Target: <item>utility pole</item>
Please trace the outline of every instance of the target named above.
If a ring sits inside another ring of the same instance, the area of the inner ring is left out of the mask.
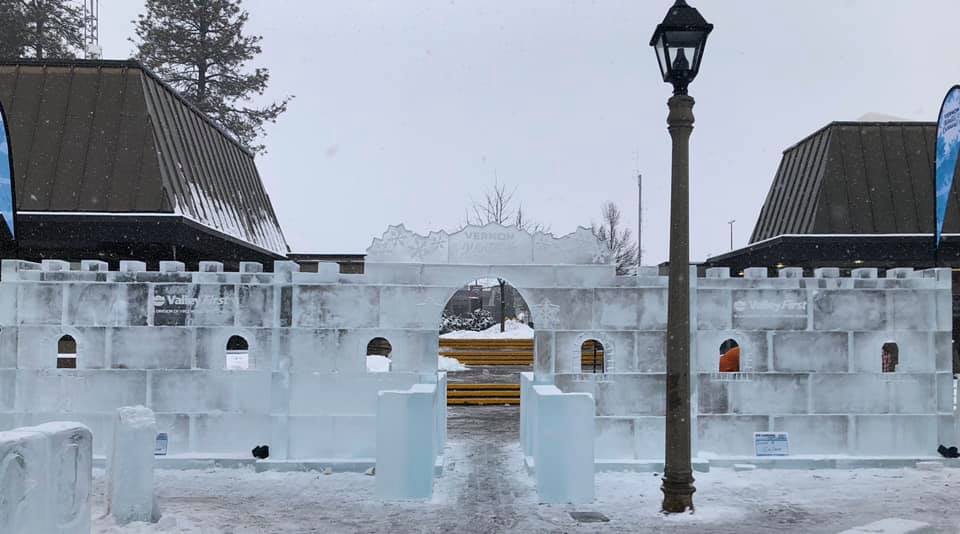
[[[638,173],[637,177],[638,191],[638,222],[637,245],[637,276],[639,276],[640,268],[642,265],[642,173]]]
[[[729,220],[728,223],[730,231],[730,248],[731,252],[734,248],[733,239],[733,226],[736,221],[737,220]]]

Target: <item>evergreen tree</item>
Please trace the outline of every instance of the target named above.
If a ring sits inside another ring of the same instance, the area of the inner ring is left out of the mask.
[[[255,153],[265,153],[265,145],[256,141],[264,135],[264,123],[273,122],[287,109],[288,97],[260,108],[247,106],[252,97],[263,94],[269,81],[269,72],[266,68],[245,69],[246,63],[261,52],[260,42],[263,37],[244,34],[243,30],[249,14],[241,8],[241,0],[146,0],[146,12],[135,21],[137,38],[137,57],[201,110],[236,136],[238,140]]]
[[[19,0],[0,0],[0,25],[3,29],[0,32],[0,57],[5,58],[17,58],[23,56],[24,52],[26,32],[26,24]]]
[[[31,57],[39,59],[50,58],[73,58],[83,45],[83,10],[76,0],[0,0],[0,19],[2,26],[0,30],[0,57]]]

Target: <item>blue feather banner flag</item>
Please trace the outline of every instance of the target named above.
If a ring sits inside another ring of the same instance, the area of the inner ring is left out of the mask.
[[[9,130],[6,116],[1,102],[0,105],[0,235],[9,234],[9,239],[15,239],[16,235],[15,228],[15,197],[12,153],[9,140]]]
[[[939,247],[945,217],[949,198],[957,166],[958,154],[960,150],[960,86],[954,86],[948,92],[943,102],[938,120],[936,151],[935,189],[936,199],[936,216],[935,245]]]

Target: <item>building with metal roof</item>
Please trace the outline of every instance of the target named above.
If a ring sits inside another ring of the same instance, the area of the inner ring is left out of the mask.
[[[284,257],[289,249],[252,155],[238,141],[137,61],[75,60],[0,60],[0,99],[8,115],[17,197],[17,249],[7,246],[4,253],[35,261],[46,258],[71,260],[90,259],[142,259],[150,263],[173,259],[193,264],[203,259],[235,263],[243,260],[271,262]]]
[[[934,214],[934,183],[936,122],[833,122],[786,149],[747,247],[707,259],[705,266],[730,266],[736,273],[747,267],[767,266],[771,268],[790,266],[812,268],[824,266],[854,267],[929,267],[935,264],[960,266],[960,196],[955,186],[946,215],[940,250],[935,252],[933,244]]]

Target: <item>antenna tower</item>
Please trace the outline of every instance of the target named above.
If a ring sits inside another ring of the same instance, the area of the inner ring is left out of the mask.
[[[84,57],[87,59],[99,59],[102,55],[102,49],[99,44],[99,0],[84,0],[83,17],[83,35]]]

